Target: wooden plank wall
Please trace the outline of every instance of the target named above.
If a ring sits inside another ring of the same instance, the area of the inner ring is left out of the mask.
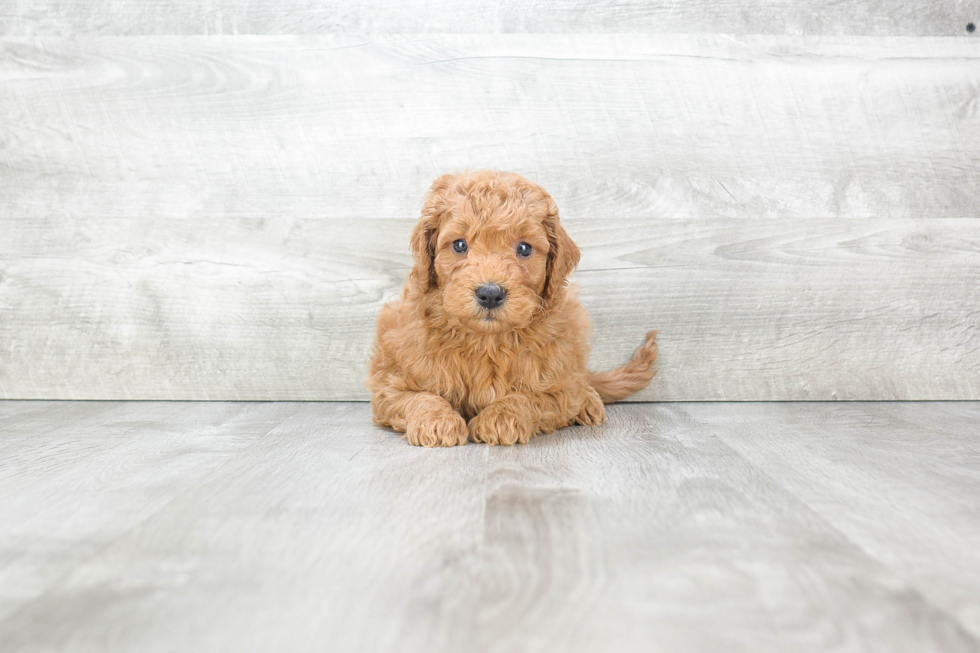
[[[427,185],[443,171],[485,167],[519,171],[550,189],[584,255],[576,279],[595,323],[593,367],[611,367],[629,356],[649,327],[661,329],[661,373],[640,400],[980,399],[980,34],[965,27],[980,20],[980,1],[912,0],[899,3],[765,0],[553,2],[308,2],[106,2],[0,1],[0,397],[50,399],[366,399],[363,384],[377,312],[397,294],[411,262],[406,241]]]

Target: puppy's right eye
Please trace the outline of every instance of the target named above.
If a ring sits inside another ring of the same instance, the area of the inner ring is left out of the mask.
[[[457,253],[462,254],[466,252],[468,248],[466,241],[462,239],[458,239],[452,243],[453,250]]]

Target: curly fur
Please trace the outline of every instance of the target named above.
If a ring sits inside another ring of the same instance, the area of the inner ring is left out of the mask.
[[[544,189],[516,174],[490,171],[444,175],[433,183],[410,241],[415,262],[400,299],[385,306],[380,315],[369,380],[375,422],[402,432],[411,445],[452,446],[472,441],[508,445],[528,442],[536,433],[547,433],[571,424],[598,425],[606,418],[603,404],[617,401],[645,387],[655,375],[656,344],[654,331],[630,363],[610,372],[590,373],[587,368],[590,322],[588,314],[567,285],[567,277],[579,262],[580,251],[561,225],[556,203]],[[492,281],[508,291],[502,306],[492,311],[481,307],[475,296],[476,287]],[[514,250],[521,241],[532,245],[532,255],[523,259]],[[462,237],[470,245],[466,254],[456,254],[451,244]]]

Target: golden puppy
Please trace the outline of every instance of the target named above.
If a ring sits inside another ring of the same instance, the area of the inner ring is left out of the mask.
[[[657,350],[654,331],[630,363],[610,372],[590,373],[587,368],[590,321],[585,309],[566,286],[568,276],[578,263],[581,254],[560,223],[556,203],[544,189],[516,174],[482,171],[441,177],[433,183],[410,241],[415,262],[400,299],[385,306],[380,315],[369,380],[375,422],[403,432],[411,445],[452,446],[472,441],[493,444],[527,443],[535,433],[547,433],[571,424],[596,425],[605,421],[604,403],[615,402],[645,387],[652,380]]]

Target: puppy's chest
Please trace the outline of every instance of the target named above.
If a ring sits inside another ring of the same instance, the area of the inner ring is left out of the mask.
[[[516,352],[508,353],[494,352],[493,356],[479,353],[460,357],[457,361],[457,372],[449,375],[443,379],[444,385],[441,393],[458,409],[469,416],[476,414],[495,400],[518,389],[538,385],[528,378],[528,372],[538,367],[529,361],[529,357]]]

